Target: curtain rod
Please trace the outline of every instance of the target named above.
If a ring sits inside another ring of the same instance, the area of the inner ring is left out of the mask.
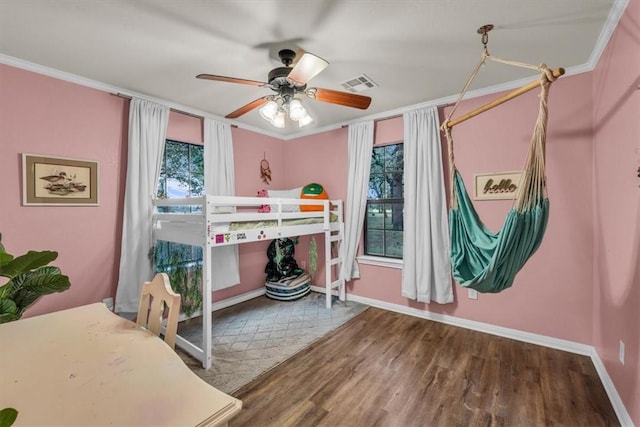
[[[174,108],[170,108],[170,111],[186,115],[192,117],[200,119],[204,119],[205,117],[204,116],[192,113],[178,109]],[[132,96],[121,93],[112,93],[112,95],[118,96],[118,97],[131,100],[133,98]],[[231,127],[237,128],[239,126],[231,124]]]
[[[388,120],[400,117],[402,117],[404,113],[397,113],[399,114],[395,114],[375,119],[373,119],[374,123],[376,122]],[[446,102],[446,103],[434,105],[438,109],[445,108],[451,106],[455,104],[455,102]],[[349,126],[349,124],[345,124],[341,126],[339,127],[341,128],[345,128]],[[419,108],[421,107],[417,107],[415,108]],[[410,111],[412,110],[408,110],[406,111]]]

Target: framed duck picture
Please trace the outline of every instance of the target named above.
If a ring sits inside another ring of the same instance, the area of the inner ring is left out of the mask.
[[[98,162],[94,161],[23,153],[22,158],[22,176],[23,205],[28,206],[58,205],[63,206],[98,206]]]

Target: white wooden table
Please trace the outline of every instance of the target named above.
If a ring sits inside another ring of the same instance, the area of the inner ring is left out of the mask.
[[[242,408],[242,402],[210,386],[190,371],[177,354],[158,337],[109,311],[101,302],[80,307],[8,323],[0,325],[0,409],[11,406],[20,412],[14,426],[96,426],[100,425],[123,426],[177,426],[226,425],[227,421]]]

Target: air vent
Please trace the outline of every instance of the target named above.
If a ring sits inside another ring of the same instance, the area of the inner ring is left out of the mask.
[[[360,76],[350,79],[346,81],[341,84],[343,88],[351,92],[355,93],[362,92],[371,88],[379,86],[364,74],[360,75]]]

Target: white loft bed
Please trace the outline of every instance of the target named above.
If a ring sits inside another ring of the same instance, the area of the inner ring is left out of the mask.
[[[211,255],[214,247],[314,234],[324,234],[325,246],[325,283],[326,307],[331,308],[332,296],[336,291],[341,301],[345,301],[345,280],[340,274],[343,257],[342,243],[344,234],[343,209],[342,200],[325,200],[249,197],[215,196],[208,195],[203,197],[155,200],[156,211],[153,216],[153,241],[165,241],[203,247],[202,273],[203,277],[203,312],[202,349],[178,335],[176,341],[178,346],[202,362],[203,367],[207,369],[211,366],[212,328],[212,278]],[[192,213],[157,213],[157,207],[186,207]],[[302,205],[320,205],[323,211],[301,212],[292,212],[292,207]],[[265,203],[271,206],[271,213],[261,213],[256,210]],[[333,257],[331,247],[335,241],[338,246],[337,257]],[[338,277],[333,281],[333,266]]]

